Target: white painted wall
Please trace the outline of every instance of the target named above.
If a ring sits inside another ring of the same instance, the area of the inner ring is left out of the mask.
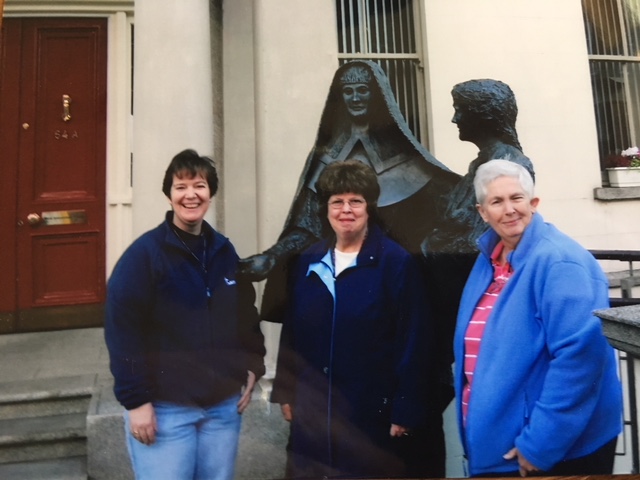
[[[429,77],[427,81],[429,107],[432,119],[431,146],[435,156],[456,171],[463,173],[478,151],[474,144],[459,141],[456,126],[450,122],[453,112],[450,90],[456,83],[476,78],[494,78],[509,84],[515,93],[519,108],[517,128],[524,151],[533,161],[537,176],[537,192],[541,198],[540,211],[544,217],[589,248],[640,249],[640,201],[604,202],[594,200],[593,189],[601,186],[596,132],[585,38],[580,0],[538,0],[534,2],[526,0],[430,0],[424,2],[426,30],[425,37]]]
[[[536,167],[542,215],[589,248],[640,249],[640,200],[605,202],[594,200],[593,189],[601,185],[589,69],[580,0],[541,0],[534,2],[527,0],[423,0],[424,48],[426,55],[427,110],[430,122],[430,148],[437,158],[461,174],[478,152],[473,144],[459,141],[457,127],[450,122],[453,112],[450,91],[456,83],[475,78],[496,78],[509,84],[516,94],[520,111],[517,127],[523,148]],[[225,200],[228,220],[225,227],[243,255],[268,248],[280,233],[304,160],[312,144],[328,87],[337,64],[333,0],[267,0],[259,2],[240,1],[225,2],[225,40],[237,45],[224,47],[234,54],[225,60],[225,160],[234,164],[225,166],[227,190]],[[234,221],[229,214],[234,205],[241,205],[243,214]],[[228,105],[238,106],[247,113],[239,117]],[[245,31],[250,14],[253,30]],[[242,96],[254,88],[252,100]]]
[[[476,146],[459,140],[456,126],[450,122],[453,112],[450,90],[456,83],[475,78],[496,78],[509,84],[517,96],[520,112],[517,126],[522,146],[536,166],[542,215],[589,248],[640,249],[640,200],[609,203],[594,200],[593,189],[601,186],[591,88],[580,0],[482,0],[422,0],[420,9],[423,13],[425,62],[430,148],[437,158],[459,173],[464,173],[477,152]],[[236,0],[224,2],[224,45],[225,231],[243,257],[271,247],[281,232],[304,162],[312,146],[332,76],[338,66],[334,2],[330,0]],[[278,332],[265,325],[270,352],[274,351]]]
[[[174,155],[185,148],[192,148],[202,155],[213,156],[213,102],[209,0],[164,0],[160,9],[157,0],[135,0],[134,103],[133,150],[133,227],[134,237],[158,225],[164,218],[164,213],[169,207],[168,201],[161,190],[162,181],[166,168]],[[206,218],[214,224],[215,209],[211,208]]]
[[[122,252],[132,241],[132,193],[131,182],[131,130],[132,126],[131,103],[131,17],[121,11],[109,17],[108,40],[107,101],[107,151],[106,160],[107,164],[106,175],[107,180],[106,191],[106,264],[107,276],[111,272]]]
[[[334,2],[323,0],[265,0],[254,3],[254,43],[255,95],[257,198],[259,224],[258,235],[258,248],[262,250],[272,245],[281,231],[306,158],[314,142],[322,110],[333,74],[338,65],[335,11]]]
[[[333,74],[338,66],[335,9],[334,2],[326,0],[233,0],[224,2],[224,166],[225,188],[224,195],[225,233],[235,245],[240,255],[244,257],[267,249],[277,240],[285,221],[306,158],[314,142],[322,110]],[[263,322],[262,329],[266,337],[267,353],[267,376],[274,373],[280,325]],[[259,294],[263,285],[257,284]]]
[[[247,256],[256,252],[258,247],[257,188],[256,118],[254,56],[253,0],[235,0],[225,2],[223,9],[223,58],[224,124],[224,180],[223,205],[225,216],[225,233],[232,241],[240,256]]]

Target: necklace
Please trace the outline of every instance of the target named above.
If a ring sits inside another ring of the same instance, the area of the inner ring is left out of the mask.
[[[174,233],[177,237],[181,243],[188,252],[196,261],[201,268],[203,275],[203,279],[206,286],[206,293],[207,297],[211,297],[211,291],[208,285],[207,278],[208,280],[208,274],[206,254],[207,250],[207,242],[206,235],[202,234],[202,232],[200,236],[196,237],[198,241],[202,239],[203,246],[202,255],[202,259],[191,249],[187,243],[180,232],[177,229],[177,227],[173,227],[172,229]],[[185,232],[186,235],[191,235],[192,238],[196,236],[189,234]]]

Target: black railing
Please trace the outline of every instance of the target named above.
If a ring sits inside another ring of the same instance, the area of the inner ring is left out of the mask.
[[[634,286],[640,285],[640,276],[634,275],[633,262],[640,261],[640,251],[634,250],[590,250],[590,252],[597,260],[611,260],[624,262],[628,262],[628,268],[625,275],[623,271],[618,274],[619,286],[621,290],[621,297],[610,297],[611,307],[640,304],[640,298],[634,298],[632,290]],[[623,272],[623,276],[619,275]]]
[[[640,261],[640,251],[634,250],[590,250],[591,254],[598,260],[609,260],[627,262],[628,266],[627,272],[619,272],[610,275],[610,282],[614,288],[619,286],[621,293],[620,297],[610,297],[610,307],[616,307],[640,304],[640,298],[634,298],[632,288],[640,284],[640,276],[634,275],[633,262]],[[628,390],[629,420],[625,419],[624,424],[630,428],[632,464],[632,473],[637,474],[640,470],[640,438],[639,433],[635,369],[634,360],[638,358],[625,351],[624,356],[620,356],[621,360],[626,360],[626,369]]]

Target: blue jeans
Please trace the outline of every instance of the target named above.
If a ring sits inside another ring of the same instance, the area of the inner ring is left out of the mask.
[[[131,434],[129,424],[129,414],[125,411],[125,434],[134,472],[137,480],[192,480],[233,480],[241,422],[241,416],[237,411],[238,394],[214,406],[201,408],[158,402],[153,404],[157,421],[157,431],[155,443],[149,446],[139,443]]]

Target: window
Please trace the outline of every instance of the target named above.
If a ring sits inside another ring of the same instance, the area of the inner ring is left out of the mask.
[[[411,130],[418,139],[426,139],[426,127],[420,119],[424,119],[424,94],[422,64],[419,46],[419,29],[416,22],[417,16],[414,9],[418,7],[412,0],[336,0],[338,39],[339,49],[338,56],[340,65],[354,59],[372,60],[378,62],[388,77],[397,102]]]
[[[605,169],[605,159],[612,154],[619,154],[621,150],[637,145],[640,141],[640,0],[582,0],[585,27],[588,49],[600,155],[601,169]]]

